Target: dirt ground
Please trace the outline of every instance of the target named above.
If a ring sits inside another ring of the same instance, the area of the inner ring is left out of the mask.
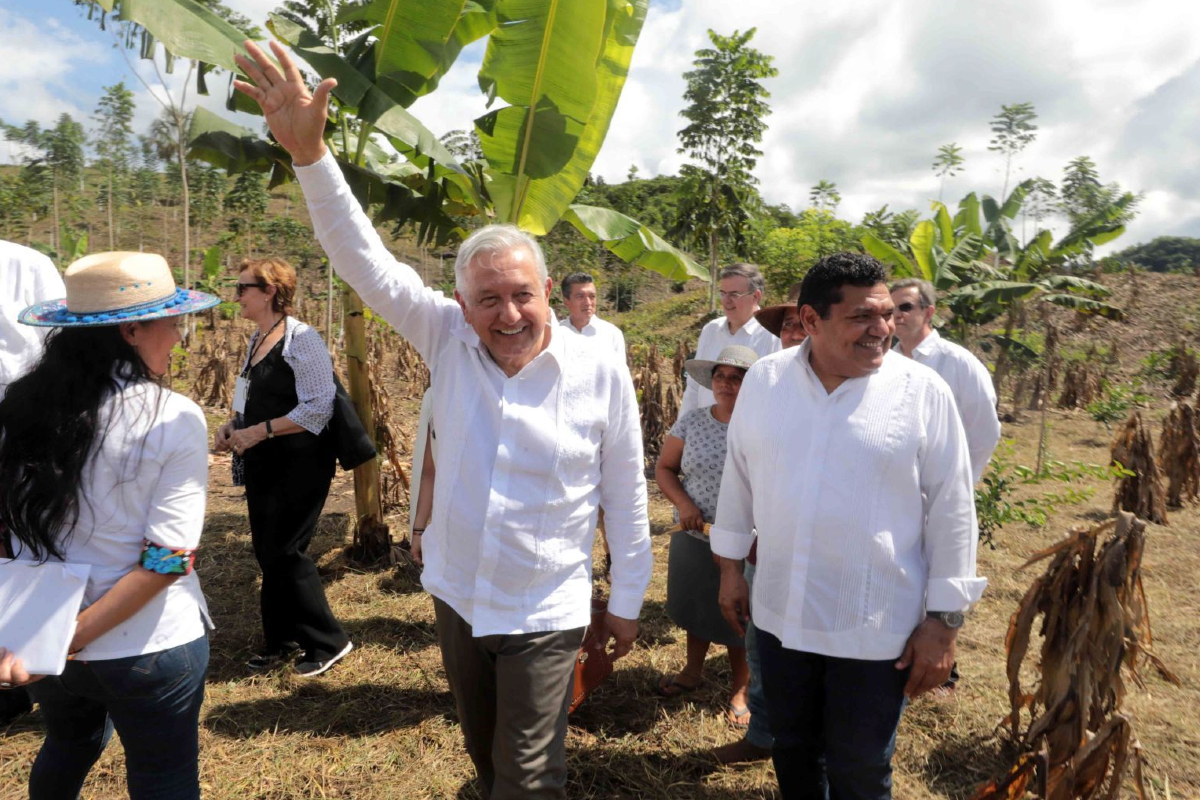
[[[356,651],[327,675],[307,683],[282,672],[252,678],[241,663],[261,643],[257,595],[258,580],[241,491],[230,486],[227,460],[212,462],[210,501],[198,568],[216,625],[201,728],[201,772],[205,795],[212,800],[265,798],[477,798],[436,646],[432,606],[413,573],[402,569],[358,570],[343,559],[354,495],[349,474],[339,473],[312,549],[322,569],[331,603],[356,644]],[[604,798],[775,798],[773,770],[766,764],[721,769],[706,758],[707,750],[740,737],[723,720],[730,674],[725,655],[712,651],[703,688],[681,699],[661,700],[652,689],[659,674],[683,666],[683,636],[664,615],[668,505],[651,483],[655,573],[642,615],[642,635],[633,653],[619,663],[613,677],[572,717],[569,738],[569,796]],[[987,591],[959,638],[960,688],[953,702],[918,701],[904,714],[895,761],[896,798],[962,798],[1006,768],[1011,752],[998,725],[1008,711],[1004,665],[1004,637],[1009,617],[1040,567],[1018,570],[1029,554],[1060,538],[1069,528],[1105,519],[1111,510],[1112,486],[1090,479],[1091,500],[1062,508],[1041,528],[1010,524],[997,533],[995,549],[980,547],[978,572],[990,580]],[[1147,669],[1144,687],[1132,686],[1126,703],[1159,797],[1167,784],[1175,798],[1200,797],[1200,603],[1195,588],[1200,571],[1200,511],[1194,506],[1171,512],[1168,526],[1149,525],[1144,570],[1157,652],[1183,682],[1175,687]],[[1115,334],[1143,353],[1194,329],[1198,282],[1191,278],[1156,288],[1163,301],[1145,312],[1146,328],[1110,327],[1105,334],[1081,330],[1078,338],[1105,341]],[[1049,412],[1049,456],[1063,462],[1107,463],[1110,433],[1081,410]],[[0,730],[0,800],[25,797],[28,770],[42,738],[37,713]],[[115,739],[91,773],[83,798],[124,797],[122,750]],[[1013,462],[1032,465],[1036,455],[1038,416],[1028,411],[1003,431],[1014,443]],[[404,434],[411,434],[417,400],[398,391],[392,395]],[[1162,387],[1147,386],[1156,398],[1147,413],[1155,435],[1167,402]],[[1121,356],[1132,373],[1140,355],[1123,347]],[[1142,304],[1157,293],[1152,286],[1140,288]]]

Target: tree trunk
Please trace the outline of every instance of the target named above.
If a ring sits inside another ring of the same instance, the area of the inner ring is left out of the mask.
[[[183,115],[179,110],[172,108],[176,118],[177,144],[177,155],[180,168],[181,180],[183,215],[183,263],[184,288],[191,288],[190,281],[190,195],[189,191],[186,161],[186,145],[183,127]],[[189,315],[185,324],[184,344],[186,346],[194,329],[194,315]]]
[[[717,307],[718,266],[718,245],[719,241],[717,232],[714,230],[710,233],[709,250],[710,292],[710,312],[715,311]]]
[[[113,176],[110,168],[108,176],[107,210],[109,237],[109,251],[115,251],[113,208]]]
[[[349,556],[352,560],[362,563],[372,563],[388,557],[391,550],[391,538],[388,528],[383,522],[379,463],[376,457],[354,470],[356,510],[356,524]],[[343,326],[346,336],[346,353],[349,390],[359,417],[369,436],[374,440],[375,430],[367,363],[368,352],[362,299],[347,285],[343,291]]]
[[[1009,343],[1013,336],[1015,329],[1017,306],[1015,301],[1009,308],[1005,328],[1005,340],[1000,343],[1000,347],[993,372],[993,382],[998,404],[1000,401],[1002,383],[1008,368],[1008,360]]]
[[[55,252],[58,253],[59,260],[62,260],[60,233],[59,191],[57,184],[57,176],[55,173],[53,187],[53,229],[51,238]]]

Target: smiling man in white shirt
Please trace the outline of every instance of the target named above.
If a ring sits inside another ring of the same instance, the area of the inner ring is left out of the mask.
[[[331,80],[324,81],[311,96],[287,51],[271,42],[283,74],[252,43],[246,45],[254,60],[237,58],[255,84],[238,81],[235,86],[260,104],[274,136],[290,152],[319,238],[335,270],[382,316],[416,347],[433,372],[433,425],[439,440],[432,518],[424,536],[422,583],[434,598],[439,644],[468,750],[489,800],[565,798],[565,733],[574,662],[590,617],[591,555],[598,506],[605,506],[612,563],[611,593],[600,639],[615,638],[614,658],[627,654],[637,634],[637,618],[652,569],[640,425],[633,384],[625,365],[581,337],[570,335],[553,324],[548,303],[552,288],[537,241],[511,226],[487,226],[476,231],[460,246],[455,265],[456,287],[453,300],[425,286],[416,272],[394,260],[361,210],[322,139]]]
[[[719,294],[724,316],[713,319],[704,326],[698,340],[695,359],[715,360],[723,349],[731,345],[743,345],[751,348],[761,357],[779,351],[781,347],[779,338],[767,330],[755,319],[766,284],[757,265],[741,263],[724,268],[719,275]],[[692,410],[713,405],[715,401],[710,390],[689,379],[686,385],[678,416],[682,417]]]
[[[564,302],[569,312],[568,316],[559,321],[559,325],[577,334],[595,339],[600,345],[609,349],[624,363],[626,359],[626,345],[622,331],[615,325],[596,316],[597,302],[597,291],[592,275],[581,272],[576,272],[569,275],[561,281],[561,289]]]
[[[713,552],[722,557],[721,605],[727,619],[738,627],[752,610],[774,743],[773,756],[783,798],[835,797],[890,798],[895,733],[906,700],[942,684],[949,672],[962,615],[980,597],[986,582],[975,575],[976,529],[967,443],[948,386],[931,370],[890,350],[893,307],[882,264],[866,255],[840,254],[821,259],[805,276],[798,303],[808,339],[799,346],[762,359],[747,373],[728,433],[727,457],[711,539]],[[741,565],[757,530],[758,563],[751,603]]]

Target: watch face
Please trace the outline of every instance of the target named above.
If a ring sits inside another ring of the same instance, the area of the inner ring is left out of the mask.
[[[964,622],[964,615],[960,612],[946,612],[941,615],[942,620],[950,627],[954,628],[961,627]]]

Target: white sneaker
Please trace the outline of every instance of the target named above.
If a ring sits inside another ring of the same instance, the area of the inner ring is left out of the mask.
[[[353,650],[353,643],[348,641],[344,648],[338,653],[326,660],[319,661],[306,657],[295,665],[295,671],[298,677],[309,678],[319,676],[331,668],[344,657]]]

